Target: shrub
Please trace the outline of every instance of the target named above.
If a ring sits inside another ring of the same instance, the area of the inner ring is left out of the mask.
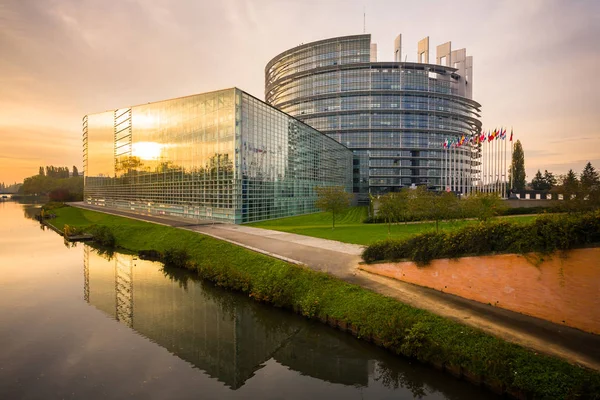
[[[365,249],[362,256],[364,261],[368,263],[376,261],[409,259],[419,264],[425,264],[436,258],[454,258],[469,255],[478,255],[494,253],[515,253],[538,252],[547,253],[600,243],[600,210],[589,214],[567,215],[545,215],[528,224],[520,224],[503,221],[466,226],[454,232],[424,233],[405,240],[396,240],[390,239],[374,243]]]
[[[42,206],[42,210],[46,211],[46,212],[57,209],[62,208],[67,206],[62,202],[54,201],[50,201]]]
[[[164,251],[162,259],[163,264],[167,267],[188,268],[188,262],[190,261],[191,257],[189,253],[186,249],[182,248],[170,248]]]
[[[156,250],[139,250],[138,253],[139,258],[143,260],[158,261],[162,261],[163,259],[163,254],[160,252]]]
[[[95,226],[91,227],[90,232],[94,237],[94,241],[98,244],[106,248],[111,249],[115,247],[116,243],[116,239],[111,229],[106,226]]]

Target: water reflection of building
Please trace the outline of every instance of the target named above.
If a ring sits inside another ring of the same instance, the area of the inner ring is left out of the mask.
[[[115,254],[110,261],[86,247],[84,254],[84,299],[97,308],[137,331],[181,358],[191,363],[235,389],[239,387],[260,368],[262,363],[271,358],[273,354],[299,327],[273,319],[255,320],[253,307],[233,301],[221,301],[217,294],[212,294],[199,283],[190,285],[184,290],[177,281],[166,278],[154,262],[135,259],[129,255]]]
[[[368,378],[373,368],[373,361],[369,359],[368,352],[358,344],[354,338],[350,337],[341,341],[338,332],[328,332],[332,328],[321,327],[325,329],[302,329],[286,346],[281,348],[274,356],[277,361],[284,365],[305,375],[330,382],[347,385],[362,386],[368,386]]]
[[[338,333],[327,328],[315,329],[297,316],[266,307],[232,293],[226,292],[192,279],[192,275],[182,271],[169,271],[169,278],[155,263],[116,253],[108,260],[86,245],[84,251],[84,298],[87,302],[212,376],[234,389],[241,387],[266,361],[272,358],[284,365],[305,375],[334,383],[367,386],[370,367],[369,354],[354,339],[340,340]]]

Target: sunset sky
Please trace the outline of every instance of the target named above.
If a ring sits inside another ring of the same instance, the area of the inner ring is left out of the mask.
[[[560,174],[572,167],[579,173],[588,160],[600,170],[600,1],[555,0],[470,1],[232,0],[0,0],[0,182],[11,183],[37,173],[40,165],[82,167],[81,120],[84,115],[105,110],[236,86],[264,100],[264,67],[273,56],[299,44],[332,37],[363,33],[363,7],[366,12],[366,30],[378,46],[378,61],[392,60],[393,40],[400,32],[403,36],[403,57],[415,62],[417,41],[430,35],[430,57],[435,57],[435,46],[451,40],[453,49],[465,47],[474,58],[474,99],[482,104],[483,128],[514,127],[515,136],[523,142],[528,181],[539,167]]]

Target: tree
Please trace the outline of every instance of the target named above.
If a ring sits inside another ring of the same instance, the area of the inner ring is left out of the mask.
[[[468,198],[464,200],[464,207],[468,214],[475,216],[479,220],[484,222],[487,221],[500,213],[506,206],[502,199],[496,194],[479,192],[471,194]]]
[[[576,208],[577,202],[576,197],[579,190],[579,182],[576,175],[572,169],[570,169],[567,174],[563,177],[562,182],[563,203],[563,207],[568,211],[572,211]]]
[[[533,189],[536,190],[544,190],[545,188],[545,183],[544,178],[539,168],[534,178],[532,179],[531,184]]]
[[[37,175],[41,176],[45,176],[45,171],[43,166],[40,166],[39,169],[39,174]]]
[[[399,192],[391,192],[386,194],[379,199],[378,215],[388,222],[388,234],[390,233],[391,227],[391,223],[400,221],[405,215],[407,208],[407,189],[404,189]]]
[[[510,187],[519,190],[525,190],[525,183],[526,175],[525,171],[524,154],[523,148],[520,140],[517,140],[514,147],[510,169],[509,176],[510,174]]]
[[[581,201],[581,209],[594,209],[600,206],[600,181],[599,174],[592,165],[588,161],[582,172],[580,179],[580,189],[577,196]]]
[[[581,174],[580,180],[581,188],[584,192],[588,192],[596,187],[600,185],[600,179],[598,173],[589,161],[584,168]]]
[[[336,214],[339,214],[346,210],[350,205],[352,194],[346,192],[343,186],[328,186],[326,187],[316,187],[317,197],[315,204],[316,207],[323,211],[332,213],[332,229],[335,229],[335,218]]]
[[[455,217],[459,210],[458,203],[458,199],[453,193],[447,192],[438,193],[429,191],[423,186],[414,190],[408,202],[411,213],[419,219],[429,219],[435,221],[436,227],[436,232],[439,231],[439,221]]]
[[[394,205],[395,200],[394,197],[394,193],[388,193],[379,198],[379,206],[377,212],[378,216],[384,219],[388,224],[388,234],[390,233],[391,227],[391,223],[392,221],[396,222],[397,217],[395,212]]]
[[[557,182],[557,180],[553,173],[552,173],[547,170],[545,170],[543,178],[546,186],[546,190],[550,190],[556,186]]]
[[[78,177],[79,175],[78,170],[76,166],[73,166],[72,175],[74,177]]]

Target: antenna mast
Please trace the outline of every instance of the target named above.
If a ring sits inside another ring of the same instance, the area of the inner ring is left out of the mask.
[[[366,10],[364,6],[363,9],[363,34],[366,33]]]

